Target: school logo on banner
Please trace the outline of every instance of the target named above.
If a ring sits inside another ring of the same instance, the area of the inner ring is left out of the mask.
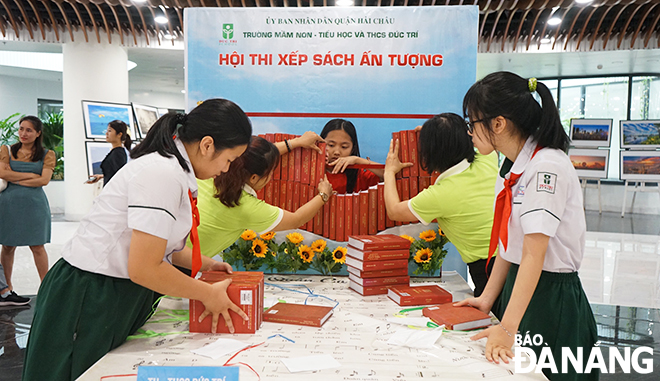
[[[234,29],[233,24],[223,24],[222,32],[223,34],[223,38],[226,39],[232,39],[234,34]]]
[[[547,192],[553,194],[555,193],[555,190],[557,175],[552,173],[544,172],[539,172],[537,175],[537,192]]]

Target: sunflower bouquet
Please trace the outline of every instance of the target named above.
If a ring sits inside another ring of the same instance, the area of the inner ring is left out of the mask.
[[[311,266],[314,269],[324,275],[331,275],[340,271],[345,261],[347,248],[339,247],[332,251],[327,246],[326,241],[320,239],[313,242],[311,246],[312,251],[316,253],[313,259]]]
[[[259,236],[253,231],[248,229],[243,232],[237,241],[224,251],[223,256],[224,261],[236,268],[242,266],[246,271],[257,270],[265,263],[267,264],[273,261],[277,251],[277,245],[272,241],[275,235],[272,231]]]
[[[303,271],[309,268],[313,260],[315,253],[309,246],[302,244],[304,238],[300,233],[294,232],[287,235],[285,240],[277,247],[277,254],[274,260],[268,264],[268,269],[277,271],[278,272],[290,272],[295,273],[298,271]]]
[[[428,230],[420,233],[418,239],[405,235],[401,236],[411,241],[409,262],[413,262],[416,266],[412,274],[421,275],[432,276],[441,269],[444,259],[448,253],[444,246],[449,241],[440,229],[437,235],[434,230]]]

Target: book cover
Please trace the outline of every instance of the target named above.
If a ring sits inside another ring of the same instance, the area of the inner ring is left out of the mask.
[[[378,250],[369,250],[363,251],[349,245],[347,247],[347,255],[363,261],[377,261],[399,259],[409,259],[409,249]]]
[[[347,266],[347,271],[350,273],[362,278],[373,278],[384,277],[403,276],[408,274],[408,268],[401,268],[385,270],[363,271],[359,269],[355,268],[351,266]]]
[[[345,221],[344,242],[347,241],[348,237],[353,234],[353,194],[345,194],[345,208],[344,206],[345,214]]]
[[[371,186],[368,190],[368,211],[369,215],[368,220],[368,234],[373,235],[377,234],[378,214],[378,195],[377,186]]]
[[[401,162],[404,163],[410,162],[409,140],[407,131],[400,131],[400,152]],[[401,173],[403,178],[407,178],[410,177],[410,166],[402,169]]]
[[[351,266],[359,270],[364,271],[370,271],[387,270],[404,268],[408,269],[408,260],[406,259],[391,260],[381,261],[363,261],[346,255],[346,259],[345,263],[347,266]]]
[[[292,207],[289,211],[294,212],[300,207],[301,193],[301,186],[302,184],[298,182],[294,182],[293,184],[292,182],[293,192],[293,196],[291,197],[292,201]]]
[[[310,148],[301,148],[300,150],[302,155],[301,160],[301,180],[300,180],[302,184],[309,184],[311,176],[310,175],[310,166],[311,158],[312,154]]]
[[[345,242],[347,238],[346,239],[345,222],[346,217],[345,210],[345,194],[336,195],[337,203],[337,208],[336,215],[337,213],[336,234],[336,241]]]
[[[408,275],[402,276],[387,277],[369,278],[361,278],[352,273],[348,275],[349,280],[364,287],[379,286],[405,285],[409,284],[410,277]]]
[[[451,303],[454,300],[452,294],[437,285],[413,286],[401,286],[397,285],[390,288],[388,292],[388,297],[401,306],[410,306]]]
[[[353,212],[352,216],[353,220],[352,235],[355,235],[360,234],[360,200],[359,193],[354,193],[352,194],[353,202]]]
[[[349,288],[354,291],[361,295],[365,296],[380,295],[387,295],[388,286],[367,286],[369,287],[362,286],[352,281],[349,281]]]
[[[489,315],[473,307],[467,306],[455,307],[451,302],[439,305],[427,307],[422,310],[422,315],[428,317],[436,323],[440,325],[444,324],[446,329],[462,331],[485,327],[491,325],[491,319]]]
[[[286,198],[285,196],[286,205],[285,209],[291,212],[296,212],[293,208],[293,202],[294,196],[295,182],[291,180],[290,180],[286,182]]]
[[[348,244],[356,249],[364,251],[371,250],[384,250],[405,249],[409,249],[410,245],[410,241],[397,235],[391,234],[383,234],[379,235],[354,235],[349,237]]]
[[[379,183],[377,186],[377,198],[378,196],[377,205],[377,230],[378,232],[382,231],[386,229],[386,211],[384,199],[384,183]]]
[[[293,150],[294,160],[294,181],[300,183],[302,182],[303,158],[302,157],[303,151],[302,147],[301,149],[297,149]]]
[[[365,235],[369,234],[369,194],[368,190],[364,190],[359,192],[359,204],[360,202],[359,211],[359,230],[360,234]]]
[[[405,132],[408,134],[409,156],[409,161],[414,164],[410,168],[410,176],[415,178],[419,176],[418,150],[418,146],[417,133],[415,130],[409,130]]]
[[[264,321],[268,322],[309,326],[316,327],[320,327],[333,315],[333,308],[325,306],[308,305],[289,303],[278,303],[273,306],[264,312],[263,317]]]
[[[329,229],[328,238],[331,240],[336,240],[337,213],[337,195],[333,195],[335,196],[330,197],[329,203],[329,212],[330,216],[329,221]]]

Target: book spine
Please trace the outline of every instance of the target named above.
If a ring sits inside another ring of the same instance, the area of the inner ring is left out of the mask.
[[[265,189],[263,188],[256,192],[257,194],[257,198],[261,200],[264,200],[265,198]]]
[[[425,189],[429,187],[431,183],[430,180],[431,179],[430,176],[421,176],[419,179],[419,192],[421,192]]]
[[[273,184],[272,202],[271,205],[273,205],[277,207],[280,207],[280,191],[281,183],[280,185],[281,180],[275,180],[271,181]]]
[[[417,162],[418,172],[419,176],[428,176],[429,174],[421,168],[421,161],[419,157],[419,147],[421,142],[420,137],[421,130],[417,130],[416,132],[415,130],[415,137],[417,144]]]
[[[301,151],[302,158],[301,159],[301,180],[300,180],[302,184],[309,184],[311,176],[310,175],[311,149],[307,148],[302,148],[298,150]]]
[[[361,235],[365,235],[369,234],[369,193],[367,190],[359,192],[360,204],[360,222],[359,231]]]
[[[363,285],[364,287],[379,286],[391,285],[408,284],[410,279],[410,276],[389,277],[369,278],[359,278],[359,281],[356,281],[356,277],[353,276],[353,274],[349,274],[349,278],[359,284]]]
[[[377,186],[373,186],[368,189],[368,204],[369,202],[368,210],[369,214],[368,227],[368,234],[374,235],[378,232],[377,228],[378,222],[378,195]]]
[[[417,132],[414,130],[407,130],[408,137],[409,149],[409,155],[410,161],[413,165],[410,169],[410,175],[413,179],[420,175],[419,171],[418,154],[418,147]]]
[[[264,188],[265,189],[265,193],[264,200],[267,204],[273,205],[273,191],[274,181],[270,180]]]
[[[401,250],[393,250],[373,251],[366,253],[364,253],[362,261],[379,261],[399,259],[407,259],[409,256],[409,251],[405,249]]]
[[[400,131],[400,137],[401,141],[400,145],[401,161],[404,163],[410,162],[410,156],[408,136],[407,131]],[[402,168],[402,178],[406,178],[410,177],[410,167]]]
[[[328,239],[330,235],[330,202],[326,202],[324,206],[323,207],[323,227],[322,232],[324,233],[320,234]],[[336,196],[332,195],[331,194],[330,199],[331,200]]]
[[[317,182],[323,180],[325,175],[326,161],[326,143],[319,143],[318,146],[320,148],[321,152],[317,154],[317,159],[316,176]]]
[[[401,147],[400,134],[397,130],[397,132],[392,132],[392,140],[394,145],[396,145],[397,140],[399,141],[399,145],[400,149],[398,154],[399,158],[400,161],[403,162],[402,158]],[[402,177],[402,171],[399,171],[395,176],[397,179]]]
[[[281,156],[280,160],[273,173],[273,180],[280,180],[281,178],[281,172],[283,156],[282,158]],[[273,143],[282,141],[282,134],[280,133],[276,133],[273,137],[274,140]]]
[[[397,192],[400,197],[400,199],[405,200],[407,199],[403,198],[402,185],[403,179],[401,178],[397,178],[396,181]],[[394,221],[395,226],[400,226],[404,224],[400,221]]]
[[[293,208],[293,200],[295,195],[294,194],[295,182],[294,182],[290,180],[286,182],[286,210],[290,211],[291,212],[296,212]]]
[[[296,177],[296,158],[295,153],[300,151],[298,150],[292,150],[292,152],[288,154],[289,158],[288,163],[288,170],[287,179],[290,181],[295,181]],[[291,139],[295,136],[290,134],[288,139]],[[298,177],[298,182],[300,179],[300,174]]]
[[[301,186],[302,184],[298,182],[294,182],[293,184],[292,182],[293,192],[293,196],[291,197],[292,201],[292,207],[289,211],[294,212],[300,207],[301,191]]]
[[[294,181],[300,183],[302,183],[302,179],[303,163],[302,153],[303,149],[296,149],[293,151],[294,157]]]
[[[318,176],[317,165],[317,161],[319,154],[315,150],[309,149],[309,184],[316,187],[321,179],[316,176]]]
[[[352,232],[353,228],[353,194],[345,194],[345,204],[344,208],[345,212],[345,222],[344,220],[345,231],[343,235],[345,241],[349,239],[347,238],[354,233]]]
[[[384,183],[379,183],[377,187],[377,231],[382,231],[386,229],[386,211],[384,199]]]
[[[411,180],[403,178],[401,182],[402,188],[402,200],[409,200],[410,198],[410,181]],[[401,223],[405,225],[409,224],[408,220]]]
[[[313,233],[322,236],[324,236],[323,232],[324,214],[324,207],[321,207],[313,219]]]
[[[280,208],[287,210],[287,185],[288,181],[282,180],[280,182]]]
[[[329,233],[328,238],[331,240],[336,240],[337,224],[337,200],[338,198],[336,194],[335,196],[331,197],[329,203],[330,207],[329,208],[330,219],[329,220]]]
[[[419,178],[417,177],[411,177],[410,180],[410,199],[411,199],[416,196],[419,192],[419,184],[418,182]]]
[[[317,327],[321,327],[320,320],[315,320],[307,319],[303,317],[298,318],[294,318],[278,317],[276,314],[272,315],[265,314],[264,317],[264,321],[276,323],[289,324],[306,326]]]
[[[361,278],[373,278],[386,277],[405,276],[408,272],[408,268],[402,268],[385,270],[367,271],[363,271],[358,269],[351,266],[347,266],[347,270],[348,272],[357,276]]]
[[[345,210],[345,195],[341,194],[336,196],[337,202],[337,210],[336,215],[337,213],[336,236],[336,241],[342,242],[346,241],[345,218],[346,217]]]
[[[354,193],[352,194],[353,202],[353,208],[352,213],[353,211],[352,218],[353,218],[352,235],[359,235],[360,233],[360,200],[359,193]]]

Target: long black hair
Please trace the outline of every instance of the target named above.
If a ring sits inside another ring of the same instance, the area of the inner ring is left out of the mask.
[[[469,163],[474,162],[475,154],[474,147],[471,138],[467,132],[467,126],[464,118],[454,113],[442,113],[431,118],[424,123],[420,132],[419,141],[419,156],[421,168],[430,173],[437,171],[441,173],[459,163],[466,158]]]
[[[176,147],[173,137],[178,136],[185,143],[193,143],[198,142],[206,136],[212,137],[216,151],[248,144],[251,138],[252,130],[251,124],[248,118],[239,106],[229,100],[221,99],[209,99],[200,104],[188,114],[169,113],[158,119],[150,129],[143,141],[131,151],[131,157],[134,159],[153,152],[157,152],[164,157],[176,157],[182,168],[186,171],[191,171]]]
[[[128,132],[128,127],[126,123],[120,120],[114,120],[108,123],[108,127],[112,128],[117,133],[122,133],[121,140],[127,150],[131,151],[132,140]]]
[[[466,94],[463,101],[463,113],[465,117],[482,120],[492,140],[492,133],[490,120],[498,116],[502,116],[512,122],[518,134],[525,139],[531,136],[542,147],[554,148],[567,151],[570,140],[561,123],[560,116],[550,90],[542,82],[537,82],[536,89],[529,85],[529,81],[513,73],[503,71],[490,74],[473,84]],[[540,96],[541,105],[535,100],[532,89]]]
[[[279,151],[275,145],[263,138],[253,136],[249,146],[245,152],[231,164],[228,171],[215,178],[214,183],[217,192],[215,196],[227,207],[233,207],[238,205],[242,192],[244,186],[253,174],[261,178],[270,174],[279,162],[280,156]]]
[[[32,153],[30,161],[37,162],[43,159],[45,154],[45,150],[42,143],[43,139],[43,123],[37,116],[23,116],[19,121],[19,127],[22,122],[26,121],[30,122],[35,130],[41,134],[35,139],[32,149]],[[19,139],[19,141],[11,146],[11,152],[13,157],[17,157],[18,152],[22,146],[22,144]]]
[[[351,156],[355,156],[359,157],[360,155],[357,133],[355,127],[352,122],[342,119],[331,119],[324,127],[320,135],[324,140],[331,131],[342,130],[348,134],[352,141],[353,145],[351,153]],[[346,174],[347,178],[346,193],[353,193],[357,181],[358,169],[347,169],[343,172]]]

